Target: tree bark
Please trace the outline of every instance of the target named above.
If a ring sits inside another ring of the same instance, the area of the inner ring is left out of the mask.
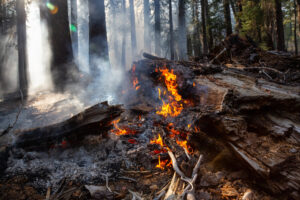
[[[283,22],[283,16],[282,11],[281,0],[275,0],[276,19],[277,33],[277,50],[280,51],[285,51],[284,31]]]
[[[125,24],[123,24],[122,27],[122,52],[121,63],[125,70],[126,66],[126,49],[125,51],[126,43],[126,35]],[[124,20],[126,17],[126,1],[124,0],[122,0],[122,9]]]
[[[294,0],[294,16],[295,14],[294,19],[294,39],[295,51],[295,55],[298,55],[298,48],[297,33],[297,7],[296,0]]]
[[[236,24],[237,22],[236,27],[236,32],[239,33],[239,31],[242,27],[242,23],[240,17],[241,16],[237,16],[237,19]],[[243,10],[242,5],[242,0],[237,0],[237,9],[238,9],[237,11],[239,15],[241,14]]]
[[[193,45],[194,56],[200,56],[201,52],[200,32],[199,12],[198,7],[198,0],[194,0],[192,1],[193,13],[193,23],[194,27],[193,38]]]
[[[106,24],[105,9],[104,0],[89,0],[89,35],[90,39],[89,44],[90,68],[92,70],[90,70],[92,74],[97,74],[99,70],[98,68],[97,70],[97,63],[95,63],[95,58],[100,58],[106,60],[108,60],[108,46],[107,37]]]
[[[210,11],[209,7],[208,0],[204,0],[205,2],[205,7],[206,13],[205,11],[207,21],[208,31],[209,40],[208,43],[208,47],[211,52],[212,49],[214,44],[213,41],[213,37],[211,23],[210,15]]]
[[[16,2],[17,20],[17,26],[18,46],[18,61],[19,87],[23,94],[23,96],[27,96],[28,89],[27,70],[27,59],[26,44],[27,40],[26,35],[26,19],[25,4],[24,0],[19,0]]]
[[[300,0],[297,0],[297,8],[298,12],[297,10],[298,21],[299,25],[298,23],[299,28],[298,26],[299,30],[299,36],[300,34]]]
[[[131,43],[132,55],[132,59],[135,60],[136,58],[137,45],[136,34],[135,17],[134,1],[132,0],[130,0],[130,15],[131,31]]]
[[[228,36],[232,34],[232,27],[231,18],[230,9],[229,0],[223,0],[224,12],[225,21],[226,27],[226,35]]]
[[[174,60],[174,39],[173,24],[173,19],[172,10],[173,12],[172,5],[172,0],[169,0],[169,24],[170,40],[170,56],[171,60]]]
[[[161,36],[161,30],[160,13],[160,2],[159,0],[155,0],[154,2],[155,6],[155,54],[158,56],[160,56],[161,52],[160,40]]]
[[[144,47],[145,51],[150,52],[151,52],[151,47],[150,43],[151,44],[149,36],[150,32],[150,7],[149,0],[144,0]]]
[[[77,0],[71,0],[71,36],[73,44],[73,53],[76,60],[77,60],[78,56],[78,24],[77,20],[78,16],[77,11]]]
[[[179,55],[178,55],[180,60],[187,60],[187,33],[186,29],[185,8],[186,1],[184,0],[179,0],[178,3],[179,3],[178,7],[179,9],[178,20],[179,24],[179,28],[178,33],[179,33],[178,37],[179,45]]]
[[[205,0],[201,0],[201,9],[202,23],[203,39],[203,51],[204,55],[207,55],[208,53],[207,35],[206,18]]]
[[[52,78],[55,85],[56,90],[63,91],[68,82],[71,82],[74,77],[74,73],[78,70],[74,62],[73,63],[74,59],[72,49],[71,35],[70,31],[68,15],[68,5],[67,1],[55,0],[48,0],[47,7],[43,4],[41,4],[41,17],[46,20],[48,26],[49,34],[49,39],[51,46],[52,55],[51,68]],[[51,7],[49,5],[50,3]]]

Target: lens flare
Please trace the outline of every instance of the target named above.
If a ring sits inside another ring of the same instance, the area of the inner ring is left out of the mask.
[[[71,24],[70,25],[70,31],[73,32],[77,32],[77,27],[75,25]]]
[[[49,2],[47,2],[46,4],[47,8],[51,11],[49,12],[54,15],[55,13],[56,15],[58,11],[58,7],[53,4]]]

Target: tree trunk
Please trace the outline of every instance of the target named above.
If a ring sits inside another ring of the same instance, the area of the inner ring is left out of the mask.
[[[174,60],[174,39],[173,24],[172,5],[172,0],[169,0],[169,23],[170,39],[170,54],[171,60]]]
[[[145,51],[150,52],[151,52],[151,44],[150,40],[151,41],[149,37],[150,31],[150,7],[149,0],[144,0],[144,47]]]
[[[136,58],[137,45],[136,34],[135,17],[134,1],[132,0],[130,0],[130,15],[131,31],[131,43],[132,55],[132,59],[135,60]]]
[[[104,0],[89,0],[89,39],[90,37],[89,46],[90,65],[91,73],[94,74],[94,75],[98,73],[99,69],[97,69],[97,63],[94,61],[98,58],[105,59],[103,60],[107,60],[109,59],[108,54],[108,48],[107,35],[106,26],[105,9]]]
[[[233,13],[234,15],[235,20],[237,21],[237,15],[236,6],[234,0],[228,0],[230,1],[230,5]]]
[[[277,33],[277,50],[280,51],[285,51],[284,36],[283,18],[281,2],[281,0],[275,0],[276,19]]]
[[[204,55],[207,55],[208,53],[207,36],[206,17],[205,0],[201,0],[201,8],[202,22],[203,38],[203,51]]]
[[[192,1],[193,19],[193,23],[194,27],[192,47],[193,47],[194,55],[195,56],[197,57],[200,56],[201,52],[200,32],[199,12],[198,7],[198,0],[194,0]]]
[[[41,4],[41,17],[46,20],[48,26],[49,34],[49,39],[51,46],[52,55],[51,68],[52,78],[55,85],[56,90],[63,91],[68,82],[69,82],[74,78],[73,76],[78,70],[76,66],[73,61],[73,57],[71,37],[68,15],[68,5],[67,1],[55,0],[49,0],[47,4],[47,8],[44,4]]]
[[[298,20],[299,26],[298,24],[299,28],[298,26],[299,30],[299,36],[300,34],[300,0],[297,0],[297,8],[298,12],[297,10],[298,14],[297,12]]]
[[[18,46],[18,61],[19,87],[23,94],[23,96],[27,96],[28,89],[27,72],[27,62],[26,41],[26,21],[25,4],[24,0],[19,0],[16,2],[17,20],[17,26]]]
[[[125,51],[126,43],[126,29],[125,24],[122,24],[122,51],[121,63],[124,69],[126,68],[126,49]],[[124,0],[122,0],[122,10],[124,19],[126,19],[126,1]]]
[[[213,37],[211,23],[210,15],[210,11],[209,7],[208,0],[204,0],[205,2],[205,7],[206,13],[205,11],[207,23],[208,29],[208,37],[209,35],[208,47],[211,52],[212,49],[214,44],[213,43]]]
[[[77,0],[71,0],[71,27],[70,25],[71,32],[71,36],[73,44],[73,52],[75,59],[76,61],[78,57],[78,25],[77,20],[78,16],[77,11]]]
[[[228,36],[232,34],[232,29],[231,18],[230,9],[229,0],[223,0],[224,9],[224,13],[226,28],[226,35]]]
[[[0,0],[0,34],[3,33],[3,5],[2,0]],[[0,64],[1,66],[1,62]]]
[[[236,12],[238,12],[237,16],[236,27],[236,32],[239,33],[239,31],[242,27],[242,23],[240,18],[240,14],[241,14],[243,10],[242,5],[242,0],[237,0],[237,7],[238,11]]]
[[[160,42],[161,36],[161,31],[160,14],[160,1],[158,0],[156,0],[154,1],[155,5],[155,54],[158,56],[160,56],[161,50]]]
[[[295,14],[294,19],[294,39],[295,51],[295,55],[298,55],[298,49],[297,34],[297,9],[296,0],[294,0],[294,16]]]
[[[178,37],[179,45],[179,59],[182,60],[187,60],[187,35],[186,26],[185,11],[185,7],[186,1],[184,0],[179,0],[179,6],[178,4],[179,12],[178,16],[179,28],[178,33],[179,33]]]

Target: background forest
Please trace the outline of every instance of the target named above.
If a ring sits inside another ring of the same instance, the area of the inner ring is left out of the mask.
[[[88,0],[0,0],[0,30],[1,34],[0,49],[0,96],[16,91],[21,88],[24,93],[33,93],[37,91],[53,89],[64,91],[69,83],[75,82],[83,76],[96,77],[103,76],[105,70],[110,69],[124,70],[130,68],[132,62],[142,58],[142,52],[146,52],[174,60],[185,60],[202,58],[209,54],[216,47],[222,45],[222,41],[231,34],[235,33],[252,40],[262,49],[284,51],[298,55],[300,32],[300,0],[163,0],[109,0],[104,1]]]

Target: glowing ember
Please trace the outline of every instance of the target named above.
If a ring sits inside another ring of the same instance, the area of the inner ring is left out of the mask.
[[[168,160],[162,160],[161,161],[160,156],[158,156],[158,165],[157,163],[156,168],[158,168],[164,170],[167,165],[167,167],[171,166],[172,162],[170,161],[168,164]]]
[[[139,90],[140,88],[138,78],[137,78],[135,73],[136,67],[137,66],[133,65],[132,70],[132,80],[133,88],[134,86],[135,90]]]

